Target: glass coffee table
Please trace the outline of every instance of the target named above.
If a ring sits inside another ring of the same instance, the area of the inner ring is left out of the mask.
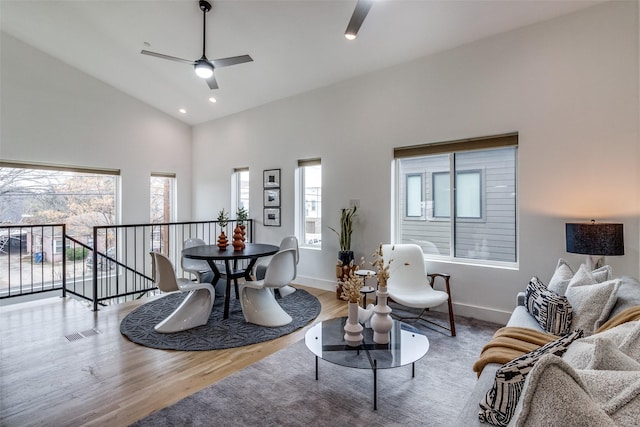
[[[394,319],[392,328],[390,332],[390,342],[386,344],[376,344],[373,340],[373,330],[365,327],[362,332],[364,338],[362,344],[356,347],[348,346],[343,338],[346,317],[342,317],[320,322],[312,326],[305,335],[305,343],[308,349],[316,356],[315,360],[316,380],[318,380],[318,360],[322,359],[341,366],[362,369],[371,369],[373,373],[373,409],[377,411],[377,370],[405,366],[412,363],[412,377],[415,377],[415,362],[419,360],[426,355],[429,349],[429,340],[423,331],[400,321]]]

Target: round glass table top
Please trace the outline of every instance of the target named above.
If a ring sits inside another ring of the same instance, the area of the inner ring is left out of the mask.
[[[362,332],[364,340],[360,346],[354,347],[347,345],[344,339],[344,327],[347,317],[341,317],[320,322],[310,327],[305,336],[305,343],[309,350],[322,359],[338,365],[355,368],[371,369],[374,361],[378,369],[399,367],[416,362],[427,354],[429,347],[429,341],[424,332],[410,325],[394,319],[392,328],[390,332],[390,340],[388,344],[376,344],[373,340],[373,330],[365,327]]]

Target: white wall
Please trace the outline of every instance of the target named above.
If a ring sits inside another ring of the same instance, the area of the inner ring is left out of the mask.
[[[564,222],[590,220],[624,222],[626,256],[608,258],[616,274],[639,276],[640,155],[639,136],[638,23],[637,2],[613,2],[402,65],[194,127],[193,134],[193,210],[195,219],[211,218],[221,207],[229,208],[230,173],[233,167],[250,166],[251,175],[251,217],[262,222],[262,170],[282,168],[282,228],[256,227],[257,240],[278,243],[281,237],[294,232],[294,172],[298,159],[321,157],[323,166],[323,224],[336,226],[340,208],[348,206],[350,199],[359,199],[361,210],[353,241],[356,257],[369,257],[379,242],[390,241],[391,205],[391,168],[394,147],[519,131],[519,269],[512,270],[429,262],[429,271],[450,271],[457,313],[501,321],[512,310],[516,292],[523,290],[532,274],[547,282],[559,257],[566,257],[576,268],[583,257],[565,253]],[[333,290],[337,241],[327,228],[323,230],[323,250],[302,250],[298,281]]]
[[[1,33],[0,79],[1,97],[0,111],[0,159],[15,161],[116,169],[121,169],[122,203],[122,223],[149,222],[149,179],[151,172],[176,172],[178,219],[191,219],[191,127],[175,119],[19,41],[5,33]]]

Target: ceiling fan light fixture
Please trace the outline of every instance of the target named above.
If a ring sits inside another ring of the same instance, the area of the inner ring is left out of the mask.
[[[194,66],[195,72],[197,76],[203,79],[207,79],[213,75],[213,66],[210,64],[205,60],[199,59],[201,60],[196,61],[196,62]]]

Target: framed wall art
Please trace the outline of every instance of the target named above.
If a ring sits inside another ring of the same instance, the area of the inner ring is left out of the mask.
[[[275,226],[279,227],[281,225],[280,214],[280,208],[264,208],[264,216],[263,221],[265,226]]]
[[[280,169],[270,169],[268,170],[264,170],[263,175],[263,188],[280,188]]]
[[[264,203],[264,207],[280,207],[280,188],[276,189],[264,189],[264,197],[263,201]]]

